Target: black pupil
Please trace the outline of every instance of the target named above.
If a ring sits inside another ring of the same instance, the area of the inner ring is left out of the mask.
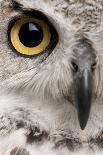
[[[24,24],[21,28],[19,32],[19,38],[22,44],[27,47],[31,47],[30,48],[38,46],[42,41],[43,39],[43,32],[41,28],[38,24],[31,22]]]

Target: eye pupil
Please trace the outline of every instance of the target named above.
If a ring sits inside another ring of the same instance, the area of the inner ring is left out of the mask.
[[[24,24],[20,29],[19,34],[19,38],[21,42],[24,46],[32,48],[37,46],[42,42],[43,38],[43,32],[41,28],[38,24],[31,22]]]

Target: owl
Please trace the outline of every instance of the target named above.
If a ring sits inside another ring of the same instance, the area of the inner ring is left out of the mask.
[[[101,0],[0,0],[0,155],[103,155],[103,1]]]

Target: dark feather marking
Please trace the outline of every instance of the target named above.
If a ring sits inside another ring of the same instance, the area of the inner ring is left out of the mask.
[[[12,0],[13,9],[16,10],[21,10],[23,7],[24,6],[15,0]]]
[[[65,138],[55,143],[55,147],[53,148],[58,149],[60,147],[67,147],[68,149],[69,150],[73,152],[75,149],[78,149],[82,147],[82,144],[79,140],[75,139],[74,139]]]
[[[52,136],[53,139],[52,140],[55,145],[54,144],[54,149],[62,148],[65,147],[72,152],[76,150],[77,150],[82,147],[82,142],[79,138],[75,137],[73,137],[73,134],[70,130],[68,134],[66,133],[61,133],[59,134],[59,138],[58,140],[58,135],[56,136],[57,135]]]
[[[102,132],[95,138],[90,138],[90,142],[89,140],[90,144],[94,144],[98,146],[99,148],[103,148],[103,132]]]
[[[17,148],[19,147],[15,148],[10,152],[10,155],[29,155],[29,153],[26,149],[22,148]]]
[[[17,129],[19,129],[25,127],[25,123],[21,120],[22,121],[17,122],[19,121],[16,122],[17,126],[16,124]]]
[[[46,138],[48,137],[48,133],[46,131],[42,131],[42,133],[38,127],[33,127],[35,128],[31,128],[30,131],[30,132],[27,136],[27,143],[32,144],[30,143],[37,142],[41,142]]]

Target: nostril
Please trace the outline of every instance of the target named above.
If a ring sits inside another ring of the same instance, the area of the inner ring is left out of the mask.
[[[79,67],[78,66],[75,62],[72,62],[72,65],[73,71],[77,72]]]
[[[93,73],[96,68],[97,62],[94,62],[91,67],[92,71]]]

